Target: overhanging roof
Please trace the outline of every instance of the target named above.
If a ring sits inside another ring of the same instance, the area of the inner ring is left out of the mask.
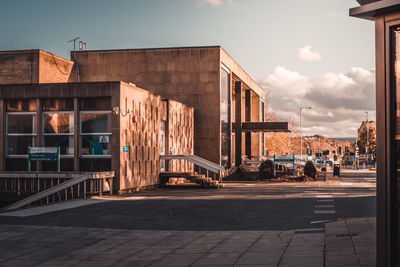
[[[288,128],[288,122],[242,122],[242,131],[247,132],[291,132]],[[232,127],[233,130],[235,130],[235,127]],[[234,122],[233,125],[235,124]]]
[[[362,5],[358,7],[352,8],[349,11],[349,15],[355,17],[372,20],[377,16],[383,14],[391,13],[393,12],[400,11],[400,4],[399,0],[379,0],[374,2]]]

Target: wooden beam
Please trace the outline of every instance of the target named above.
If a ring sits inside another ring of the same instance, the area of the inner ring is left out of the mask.
[[[235,121],[233,129],[234,129],[236,133],[235,136],[235,165],[236,167],[240,166],[242,159],[242,84],[240,81],[236,82],[235,83]]]

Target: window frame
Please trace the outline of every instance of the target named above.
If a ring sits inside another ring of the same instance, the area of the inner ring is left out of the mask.
[[[36,141],[36,137],[38,133],[37,124],[37,111],[20,111],[22,112],[16,111],[12,111],[8,112],[7,110],[6,115],[6,127],[5,131],[6,137],[5,145],[6,149],[6,158],[26,158],[28,157],[27,153],[26,155],[20,154],[9,154],[9,146],[8,148],[9,142],[8,137],[11,136],[27,136],[32,138],[32,146],[35,146]],[[9,115],[31,115],[35,117],[35,119],[33,119],[33,126],[34,132],[32,133],[9,133]]]
[[[74,136],[74,132],[75,130],[73,129],[72,133],[45,133],[45,123],[44,118],[45,114],[72,114],[72,118],[74,121],[74,111],[42,111],[42,133],[42,144],[45,144],[45,136]],[[74,158],[74,153],[70,154],[61,154],[60,157],[63,158]],[[75,125],[73,121],[73,125],[75,128]],[[73,148],[75,152],[75,145]],[[74,146],[74,141],[73,144]]]
[[[82,137],[85,136],[112,136],[111,128],[109,132],[101,133],[83,133],[82,130],[82,114],[102,114],[104,113],[112,115],[112,111],[108,110],[94,110],[92,111],[80,111],[79,114],[79,157],[82,158],[111,158],[111,150],[110,148],[109,154],[105,155],[104,154],[100,155],[86,155],[82,154]]]

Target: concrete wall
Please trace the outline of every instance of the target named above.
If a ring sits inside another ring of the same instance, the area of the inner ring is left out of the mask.
[[[14,84],[37,83],[56,83],[67,82],[70,80],[70,76],[73,65],[72,61],[63,58],[41,50],[24,50],[20,51],[4,51],[0,52],[0,84]]]
[[[113,149],[113,154],[119,154],[119,159],[120,181],[119,190],[122,191],[133,188],[138,188],[146,186],[158,184],[160,168],[159,163],[159,159],[160,137],[159,133],[160,129],[160,104],[161,98],[147,91],[121,82],[120,101],[120,111],[119,118],[120,122],[119,141],[119,146]],[[125,153],[122,146],[128,146],[130,151]],[[133,115],[137,116],[138,120],[135,124],[132,120]],[[134,111],[129,114],[129,110]]]
[[[36,50],[27,50],[23,51],[6,51],[0,52],[0,84],[10,84],[33,83],[37,83],[39,80],[38,68],[39,62],[39,55]]]
[[[167,135],[168,141],[166,142],[167,146],[166,150],[166,154],[170,154],[172,148],[175,155],[194,155],[194,108],[185,105],[176,101],[170,100],[168,102],[168,126]],[[193,171],[193,166],[182,160],[179,161],[175,160],[169,162],[168,171],[177,171],[182,172]]]
[[[195,111],[195,134],[194,152],[198,155],[220,164],[220,57],[220,47],[215,47],[156,49],[100,51],[85,51],[76,53],[76,58],[79,65],[79,76],[81,81],[96,81],[119,80],[134,83],[138,86],[159,95],[164,98],[172,99],[193,107]],[[77,77],[76,73],[70,77]]]

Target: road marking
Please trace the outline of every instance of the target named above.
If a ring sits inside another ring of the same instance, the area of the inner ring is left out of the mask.
[[[332,205],[315,205],[315,208],[333,208],[336,206]]]
[[[353,185],[353,183],[347,183],[341,182],[341,185]]]
[[[334,214],[336,213],[335,210],[314,210],[314,214]]]
[[[331,198],[334,196],[330,195],[317,195],[316,198]]]
[[[309,223],[311,224],[315,224],[324,223],[331,222],[331,220],[323,220],[319,221],[313,221]]]

